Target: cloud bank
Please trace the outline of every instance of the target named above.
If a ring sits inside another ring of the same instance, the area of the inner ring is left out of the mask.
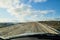
[[[38,17],[36,16],[41,15],[39,17],[41,18],[45,16],[43,15],[50,13],[54,13],[56,11],[52,10],[39,10],[33,9],[31,5],[25,4],[23,3],[19,0],[0,0],[0,8],[6,8],[7,9],[7,13],[8,11],[9,13],[17,18],[16,21],[23,22],[24,21],[28,21],[26,20],[31,21],[39,21],[35,19]],[[48,0],[33,0],[35,2],[46,2]],[[27,19],[24,17],[28,16],[26,17],[30,16],[30,19]],[[28,0],[30,1],[28,2],[32,2],[32,0]]]
[[[34,3],[41,2],[46,2],[48,0],[29,0],[29,2],[36,2]]]

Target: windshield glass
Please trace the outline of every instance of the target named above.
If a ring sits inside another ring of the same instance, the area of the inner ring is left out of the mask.
[[[60,34],[60,0],[0,0],[0,38],[4,38],[5,39],[19,36],[31,35],[36,34],[45,34],[49,33],[54,34]]]

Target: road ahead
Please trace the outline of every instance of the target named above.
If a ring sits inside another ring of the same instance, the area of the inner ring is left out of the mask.
[[[40,27],[43,27],[41,29],[45,30],[43,31],[46,32],[56,34],[60,33],[58,32],[59,31],[55,29],[50,26],[46,25],[48,24],[36,23],[40,25]]]
[[[36,34],[49,33],[58,34],[58,31],[56,29],[52,28],[46,24],[44,24],[36,22],[30,22],[32,23],[28,23],[16,24],[15,25],[6,27],[0,28],[0,38],[7,39],[13,37],[21,36],[24,35],[31,35]]]

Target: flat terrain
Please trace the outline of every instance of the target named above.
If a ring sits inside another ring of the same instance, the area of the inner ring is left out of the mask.
[[[53,28],[49,25],[46,23],[40,22],[42,23],[36,22],[31,22],[27,23],[20,23],[22,24],[19,23],[11,26],[3,27],[0,28],[0,38],[6,39],[9,38],[19,36],[23,36],[21,34],[27,35],[36,34],[49,33],[55,34],[59,34],[59,31],[54,28]]]
[[[43,23],[49,25],[51,27],[56,29],[60,31],[60,21],[40,21],[40,23]]]

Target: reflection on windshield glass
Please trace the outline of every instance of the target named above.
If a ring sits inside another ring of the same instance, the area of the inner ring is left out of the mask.
[[[18,37],[26,36],[30,35],[28,36],[35,35],[39,35],[37,34],[41,35],[39,37],[43,36],[43,35],[47,36],[45,35],[52,36],[60,34],[60,0],[0,0],[0,38],[4,39],[8,39]]]

